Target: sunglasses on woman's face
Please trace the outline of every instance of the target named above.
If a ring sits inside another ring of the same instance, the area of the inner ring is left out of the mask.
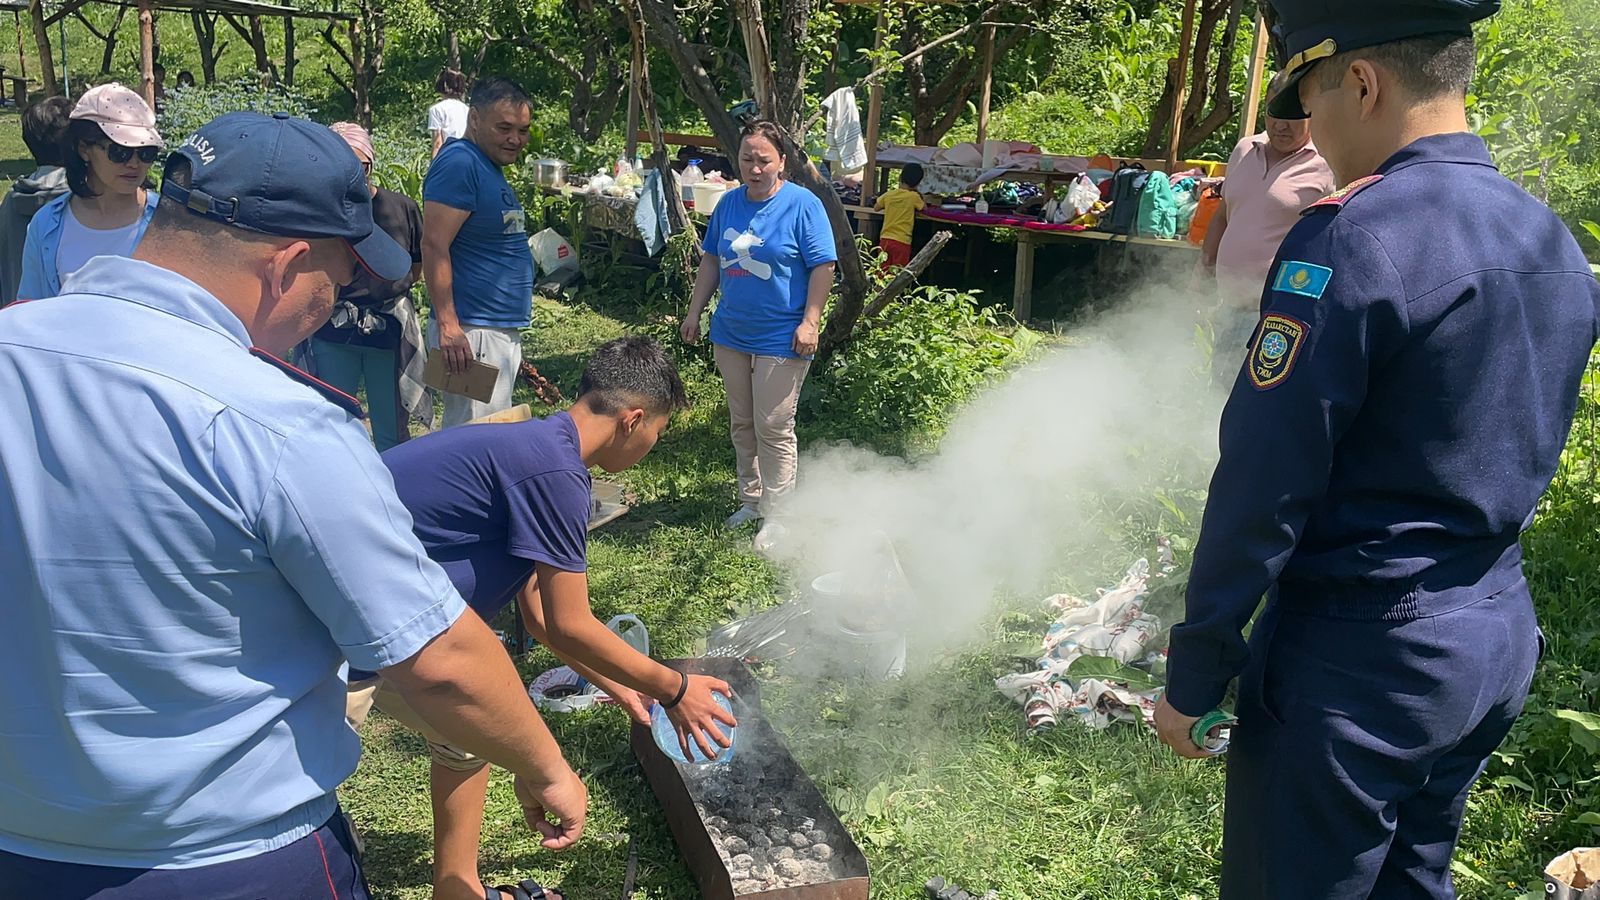
[[[113,142],[102,145],[110,161],[116,164],[126,164],[136,155],[141,163],[152,164],[156,161],[160,153],[160,148],[153,146],[148,146],[135,148],[127,147]]]

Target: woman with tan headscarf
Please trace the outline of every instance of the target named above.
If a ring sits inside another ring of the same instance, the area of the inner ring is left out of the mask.
[[[364,383],[368,415],[376,448],[381,452],[405,440],[410,434],[400,387],[405,325],[416,320],[408,292],[420,276],[422,229],[421,212],[416,202],[407,196],[372,185],[374,222],[410,252],[413,265],[407,276],[396,281],[381,281],[364,269],[359,268],[353,281],[342,289],[329,322],[310,339],[310,365],[318,377],[353,397]],[[349,145],[370,177],[374,151],[371,135],[356,123],[340,122],[329,127]]]

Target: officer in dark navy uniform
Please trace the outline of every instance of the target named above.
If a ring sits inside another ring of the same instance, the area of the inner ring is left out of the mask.
[[[1239,675],[1238,722],[1229,754],[1221,898],[1441,898],[1453,896],[1449,867],[1469,789],[1523,707],[1541,641],[1521,564],[1520,536],[1557,467],[1596,333],[1600,289],[1572,236],[1552,212],[1497,172],[1483,142],[1469,130],[1463,101],[1475,60],[1470,24],[1497,11],[1495,0],[1273,0],[1290,85],[1268,106],[1275,117],[1310,117],[1315,142],[1344,188],[1306,210],[1281,247],[1264,289],[1259,322],[1221,421],[1221,449],[1188,586],[1186,621],[1172,631],[1168,691],[1155,717],[1161,738],[1183,756],[1199,757],[1189,730]],[[1265,594],[1269,601],[1247,644],[1241,634]]]

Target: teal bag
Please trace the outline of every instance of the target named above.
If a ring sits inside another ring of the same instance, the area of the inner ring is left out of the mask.
[[[1167,239],[1175,238],[1178,232],[1178,202],[1167,174],[1157,172],[1152,174],[1139,198],[1136,232],[1139,236]]]

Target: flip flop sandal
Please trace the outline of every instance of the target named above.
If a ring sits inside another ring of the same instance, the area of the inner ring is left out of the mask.
[[[515,886],[509,885],[502,885],[495,888],[485,888],[485,900],[503,900],[503,894],[510,894],[514,900],[565,900],[564,895],[556,891],[545,888],[533,880],[528,879]]]

